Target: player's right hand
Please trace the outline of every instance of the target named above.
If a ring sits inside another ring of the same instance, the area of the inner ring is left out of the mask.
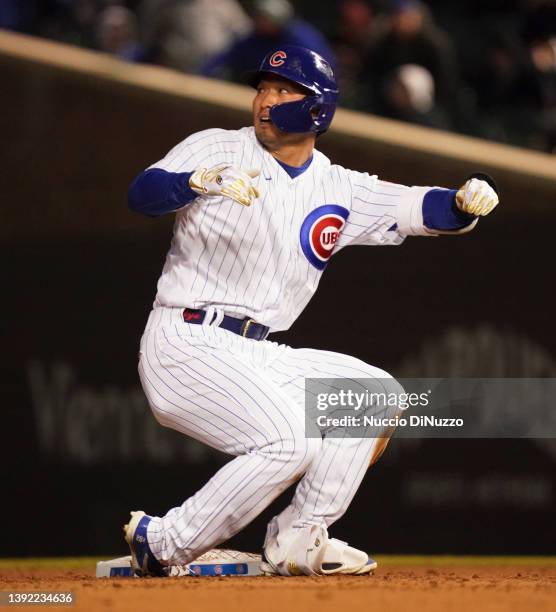
[[[192,190],[201,195],[206,196],[223,196],[228,197],[245,206],[250,206],[254,200],[260,196],[259,192],[253,184],[252,179],[259,175],[261,171],[255,170],[243,171],[237,168],[224,164],[207,169],[201,168],[195,171],[191,176],[189,180],[189,184]]]

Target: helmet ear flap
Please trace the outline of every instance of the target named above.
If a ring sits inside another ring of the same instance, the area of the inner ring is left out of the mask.
[[[302,133],[315,132],[315,122],[312,111],[315,101],[315,96],[307,96],[301,100],[291,102],[287,102],[273,106],[270,110],[270,117],[272,121],[281,131],[295,133]]]
[[[281,131],[297,133],[313,132],[317,134],[321,134],[325,132],[330,124],[335,111],[335,104],[324,101],[321,96],[312,95],[298,101],[289,102],[273,106],[270,111],[270,117],[273,122]]]

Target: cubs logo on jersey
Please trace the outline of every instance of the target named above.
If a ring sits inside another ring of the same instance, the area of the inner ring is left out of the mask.
[[[345,208],[335,204],[327,204],[317,208],[307,215],[301,227],[300,234],[300,242],[302,250],[310,263],[319,270],[323,270],[332,254],[337,241],[350,212]]]

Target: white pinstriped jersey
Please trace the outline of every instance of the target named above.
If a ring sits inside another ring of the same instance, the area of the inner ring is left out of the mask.
[[[376,176],[350,170],[331,164],[328,158],[315,149],[309,169],[293,179],[258,141],[253,127],[236,130],[210,129],[193,134],[170,151],[165,158],[150,167],[173,172],[191,172],[199,168],[225,163],[241,169],[260,169],[261,173],[254,183],[262,195],[248,208],[224,197],[198,198],[176,212],[174,235],[158,285],[155,306],[203,308],[213,305],[231,316],[250,317],[276,331],[289,328],[303,310],[315,292],[325,265],[331,255],[347,245],[398,245],[408,235],[429,233],[422,227],[422,197],[429,188],[409,187],[378,180]]]

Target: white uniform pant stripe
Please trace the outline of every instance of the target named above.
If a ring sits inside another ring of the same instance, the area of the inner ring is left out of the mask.
[[[180,377],[174,376],[176,383],[184,386],[193,393],[191,397],[195,397],[195,387],[189,387],[184,384],[184,376],[192,379],[196,384],[201,384],[218,397],[219,401],[212,400],[216,405],[219,413],[212,412],[203,406],[208,413],[223,421],[229,427],[234,421],[239,421],[240,425],[234,425],[235,430],[240,431],[243,436],[252,429],[259,434],[269,441],[262,429],[256,427],[252,415],[249,411],[244,410],[244,404],[238,402],[236,398],[231,395],[230,391],[217,383],[215,379],[205,375],[213,369],[197,355],[193,363],[188,363],[187,368],[181,362],[178,355],[174,356],[165,351],[164,357],[174,362],[176,367],[181,371]],[[186,356],[182,351],[169,340],[165,336],[168,346],[175,350],[179,355]],[[244,449],[255,448],[255,438],[248,436],[252,443]],[[207,353],[196,348],[190,348],[190,352],[198,351],[201,356]],[[243,388],[242,391],[248,395],[251,402],[256,402]],[[276,434],[280,436],[278,428],[274,427]],[[227,382],[232,382],[229,377],[225,377]],[[208,399],[208,395],[204,395],[204,399]],[[208,415],[202,415],[205,420]],[[190,396],[189,401],[194,401]],[[200,370],[204,369],[205,374]]]
[[[260,374],[251,377],[250,365],[246,363],[244,372],[231,364],[238,361],[237,357],[225,359],[218,356],[214,350],[210,352],[200,347],[193,347],[197,353],[204,356],[204,360],[197,356],[197,360],[207,369],[220,374],[226,382],[228,388],[227,393],[230,398],[243,411],[246,405],[248,408],[246,412],[251,420],[254,416],[250,409],[259,402],[270,404],[270,408],[277,412],[271,417],[268,409],[260,413],[264,419],[276,432],[279,437],[284,435],[283,431],[295,438],[294,427],[304,427],[303,419],[294,411],[292,415],[285,415],[282,410],[278,401],[273,400],[274,394],[268,390],[267,384],[274,386],[271,380],[264,380],[259,383]],[[250,377],[250,386],[243,385],[243,378]],[[282,419],[282,426],[274,420],[278,414]],[[229,371],[229,374],[224,374],[225,369]],[[293,416],[294,426],[290,422]],[[288,397],[285,401],[292,403]],[[184,354],[183,350],[178,349],[180,353]],[[236,393],[236,396],[231,396],[232,392]],[[209,362],[214,362],[214,365]]]
[[[298,525],[315,524],[323,524],[328,527],[340,518],[348,508],[368,468],[374,447],[378,439],[325,438],[322,445],[322,449],[318,459],[309,468],[296,490],[292,503],[298,518]]]
[[[263,390],[258,386],[253,384],[248,388],[241,383],[247,372],[247,368],[242,372],[217,356],[215,352],[210,353],[201,347],[181,344],[187,347],[187,351],[174,343],[188,339],[180,336],[172,342],[163,330],[163,335],[167,347],[175,350],[173,355],[168,349],[164,353],[164,357],[180,370],[180,376],[175,379],[183,385],[183,381],[191,378],[203,386],[203,397],[206,401],[209,397],[208,393],[216,387],[222,393],[218,397],[223,399],[218,404],[218,410],[222,410],[226,414],[218,416],[229,424],[239,420],[239,424],[235,424],[235,429],[245,435],[246,431],[253,430],[258,433],[269,443],[274,435],[281,440],[283,435],[281,427],[268,417],[268,411],[254,413],[254,408],[260,405],[260,400],[272,402],[272,398],[266,398]],[[282,414],[278,405],[273,402],[273,408],[282,417],[287,429],[293,435],[293,431],[286,416]],[[192,387],[187,387],[192,393],[188,400],[193,402],[197,398],[199,389]],[[270,433],[263,433],[265,427],[269,427]],[[221,378],[223,385],[217,382],[217,375]],[[256,448],[258,445],[248,445],[248,448]],[[202,417],[205,421],[208,415],[203,413]],[[231,373],[225,373],[225,369],[231,369]],[[182,365],[187,359],[187,366]],[[231,452],[231,448],[224,451]],[[259,399],[254,396],[258,394]],[[260,437],[258,442],[260,446]]]
[[[143,372],[149,384],[148,388],[155,391],[161,400],[163,400],[169,405],[165,410],[158,401],[153,400],[150,393],[151,404],[157,405],[158,409],[154,414],[163,413],[157,418],[163,425],[169,425],[168,418],[172,421],[170,426],[181,432],[196,438],[200,435],[209,435],[213,442],[202,440],[213,446],[222,447],[221,433],[227,438],[233,438],[237,444],[244,444],[236,437],[229,430],[239,430],[234,421],[238,420],[238,416],[214,400],[211,402],[224,411],[225,415],[209,410],[205,402],[203,406],[197,401],[195,391],[172,373],[170,368],[163,366],[153,341],[151,350],[145,351],[145,358],[140,365],[140,372]],[[228,426],[225,429],[207,418],[200,420],[195,418],[195,408],[202,408],[217,420],[222,421],[223,425]],[[188,398],[176,391],[174,386],[177,381],[189,394]],[[213,435],[207,428],[206,423],[218,431],[218,436]],[[195,435],[190,429],[192,427],[204,433]],[[147,367],[151,373],[150,378],[146,372]],[[251,437],[252,443],[255,444],[255,438]],[[154,356],[155,363],[150,362]],[[164,379],[161,373],[165,374]],[[245,427],[243,432],[245,436]]]
[[[205,443],[211,446],[217,446],[222,443],[219,438],[202,426],[189,421],[179,414],[172,414],[171,409],[161,407],[161,401],[170,403],[170,400],[163,395],[156,387],[156,383],[149,377],[144,366],[140,365],[139,372],[147,398],[151,407],[158,407],[153,412],[160,423],[165,426],[169,426],[196,439],[203,439]],[[180,421],[187,421],[188,427],[180,426]],[[179,409],[178,404],[173,405]]]

